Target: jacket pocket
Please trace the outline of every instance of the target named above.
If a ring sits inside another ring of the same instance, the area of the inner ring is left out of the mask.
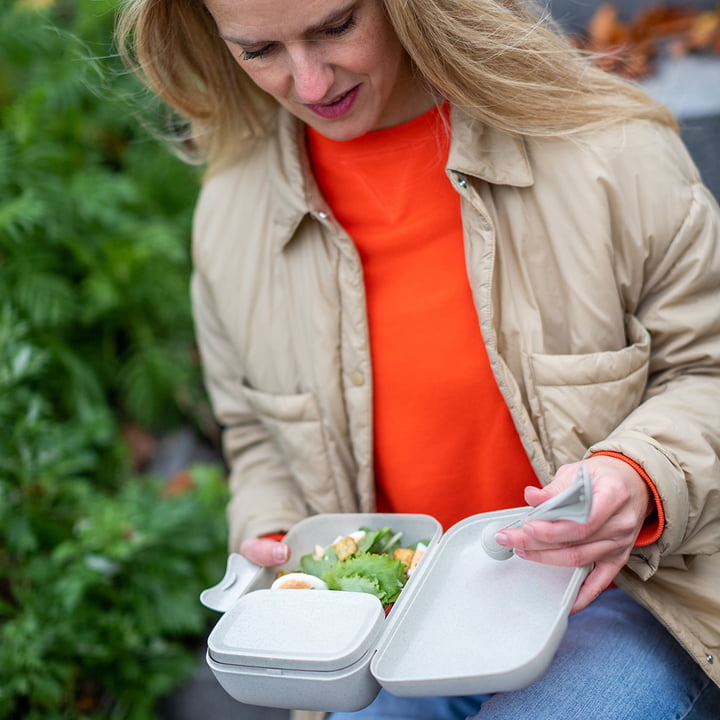
[[[526,358],[525,369],[527,376],[530,408],[547,456],[556,466],[580,460],[591,445],[607,437],[618,425],[641,401],[647,384],[650,350],[650,335],[634,316],[626,316],[627,346],[618,350],[572,355],[529,354]]]
[[[317,511],[327,511],[328,502],[335,498],[336,490],[332,479],[322,420],[316,398],[310,393],[288,394],[273,394],[251,388],[243,383],[242,392],[249,406],[267,431],[273,444],[291,474],[302,490],[309,507]]]

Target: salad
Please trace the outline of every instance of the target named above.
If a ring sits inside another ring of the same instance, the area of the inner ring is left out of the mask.
[[[370,593],[379,598],[386,610],[393,604],[410,576],[417,566],[427,548],[427,543],[422,541],[409,545],[403,545],[401,532],[394,532],[389,526],[379,529],[362,528],[346,536],[340,536],[327,546],[316,546],[314,552],[301,556],[299,569],[294,572],[280,574],[271,587],[275,589],[320,589],[353,591]]]

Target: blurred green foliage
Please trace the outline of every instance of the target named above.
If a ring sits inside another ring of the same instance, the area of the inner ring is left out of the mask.
[[[111,42],[115,3],[110,0],[0,0],[0,719],[154,718],[156,701],[183,681],[196,663],[195,644],[210,619],[197,600],[200,590],[218,579],[224,569],[226,491],[221,467],[193,467],[192,482],[180,493],[169,493],[162,480],[136,472],[121,429],[128,423],[162,434],[184,424],[211,431],[194,345],[188,297],[190,218],[199,182],[198,170],[182,163],[150,133],[139,117],[161,126],[162,112],[114,58]]]

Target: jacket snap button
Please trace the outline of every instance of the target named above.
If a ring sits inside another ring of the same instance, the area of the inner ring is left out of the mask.
[[[320,219],[324,220],[328,218],[328,214],[324,211],[319,211],[317,214]]]
[[[713,665],[714,659],[713,655],[709,654],[707,654],[706,657],[707,662]]]
[[[364,384],[365,379],[363,373],[359,371],[352,372],[351,379],[352,383],[356,386],[360,386]]]
[[[464,189],[468,188],[468,183],[467,179],[463,178],[459,178],[458,181],[458,185]]]

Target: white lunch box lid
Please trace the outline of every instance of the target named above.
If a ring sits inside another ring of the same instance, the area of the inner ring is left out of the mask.
[[[482,533],[489,523],[509,524],[527,511],[520,509],[476,515],[461,521],[450,529],[420,566],[413,592],[401,597],[390,615],[389,623],[371,663],[371,671],[380,684],[394,694],[411,696],[476,694],[500,692],[524,687],[539,677],[548,666],[566,629],[568,615],[588,568],[568,568],[535,563],[514,556],[505,561],[494,560],[483,550]]]
[[[383,629],[385,616],[381,603],[375,596],[363,593],[303,589],[282,591],[262,589],[243,595],[215,626],[208,639],[208,648],[211,658],[217,662],[235,665],[309,671],[333,671],[350,666],[374,648]]]

